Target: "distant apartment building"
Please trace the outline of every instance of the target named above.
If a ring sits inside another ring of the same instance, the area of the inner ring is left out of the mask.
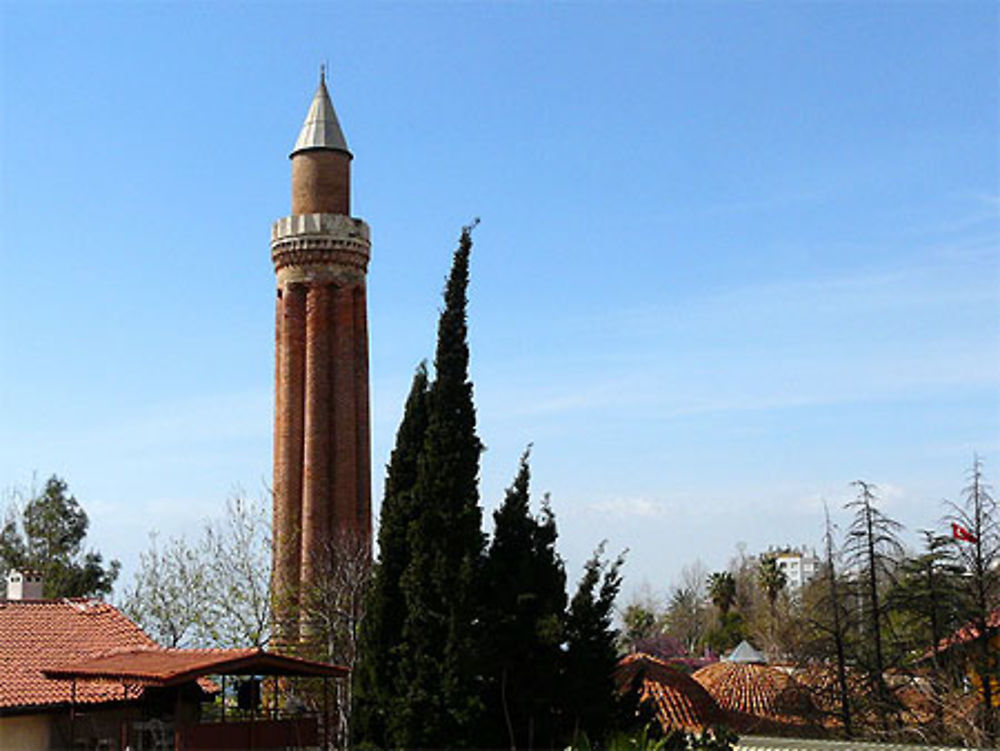
[[[805,547],[801,550],[786,548],[774,554],[778,568],[785,574],[787,590],[796,591],[815,576],[819,568],[819,560],[813,552],[806,552]]]

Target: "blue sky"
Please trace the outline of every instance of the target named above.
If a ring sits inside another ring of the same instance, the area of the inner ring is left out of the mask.
[[[820,542],[823,498],[838,509],[859,477],[879,485],[885,510],[913,530],[935,524],[943,497],[956,497],[975,451],[992,479],[1000,477],[1000,183],[998,179],[998,9],[994,3],[132,3],[7,3],[0,5],[0,272],[7,283],[0,299],[0,486],[13,489],[58,472],[91,513],[93,545],[132,568],[150,533],[179,534],[220,511],[235,487],[261,497],[271,472],[273,276],[268,254],[269,222],[289,212],[289,152],[315,87],[319,62],[329,63],[331,93],[354,156],[354,212],[373,227],[373,258],[369,276],[375,499],[413,368],[432,352],[439,295],[460,227],[477,215],[470,313],[473,372],[483,441],[483,504],[497,504],[526,443],[533,442],[534,489],[552,494],[564,552],[574,573],[599,540],[630,550],[625,587],[666,589],[688,562],[720,568],[737,548]]]

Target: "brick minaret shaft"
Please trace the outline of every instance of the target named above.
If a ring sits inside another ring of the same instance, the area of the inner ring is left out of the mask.
[[[317,585],[338,546],[371,538],[367,307],[365,280],[370,248],[368,226],[360,219],[350,218],[350,165],[352,160],[321,74],[320,84],[290,158],[292,165],[292,214],[273,224],[271,248],[277,279],[276,324],[276,386],[274,444],[273,574],[272,593],[279,646],[289,647],[308,636],[307,624],[299,621],[299,609]]]

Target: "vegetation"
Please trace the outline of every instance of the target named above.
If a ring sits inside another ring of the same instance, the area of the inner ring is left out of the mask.
[[[125,591],[121,609],[159,643],[171,647],[229,647],[266,646],[270,638],[271,616],[269,588],[270,557],[269,513],[265,505],[237,497],[228,502],[223,519],[204,521],[199,537],[193,543],[182,537],[169,539],[161,548],[155,534],[151,536],[150,549],[140,555],[139,567],[132,582]]]
[[[110,594],[121,567],[116,559],[105,565],[101,553],[84,549],[84,542],[89,526],[89,518],[75,497],[69,493],[67,482],[53,474],[46,482],[41,492],[32,493],[22,508],[15,498],[8,507],[0,534],[0,570],[5,574],[12,569],[40,572],[44,578],[44,597],[51,598],[101,596]]]
[[[472,226],[462,232],[444,294],[445,303],[439,319],[433,381],[423,365],[416,372],[390,461],[378,534],[379,549],[359,636],[351,733],[355,744],[387,748],[560,747],[583,734],[601,739],[619,722],[619,709],[611,675],[617,659],[613,606],[620,586],[622,558],[606,562],[601,546],[586,566],[575,596],[567,598],[565,569],[556,549],[556,519],[546,500],[537,516],[531,512],[529,452],[523,454],[516,476],[494,518],[495,530],[488,546],[483,531],[478,489],[480,443],[469,375],[466,313]]]
[[[688,566],[664,609],[651,608],[652,598],[628,604],[622,615],[629,637],[623,647],[650,649],[684,670],[701,664],[706,649],[724,653],[745,636],[773,660],[796,664],[796,673],[823,714],[824,732],[869,739],[994,746],[1000,727],[995,708],[1000,692],[1000,517],[980,460],[975,458],[959,503],[947,503],[943,530],[922,530],[920,550],[906,551],[899,538],[901,526],[879,508],[877,488],[869,482],[854,483],[855,498],[845,507],[853,514],[842,537],[826,513],[823,553],[815,559],[817,573],[800,588],[791,588],[778,565],[778,554],[794,551],[773,549],[755,557],[740,552],[726,569],[704,576],[700,592]]]
[[[532,748],[537,746],[551,747],[557,739],[559,717],[553,709],[559,705],[563,688],[561,670],[564,633],[564,613],[567,604],[565,571],[555,547],[557,534],[554,515],[546,501],[539,516],[532,515],[530,507],[528,450],[521,457],[517,475],[501,506],[494,514],[495,531],[484,563],[483,580],[489,582],[490,593],[484,604],[484,623],[489,624],[490,636],[484,642],[485,703],[488,720],[493,723],[491,747]]]
[[[359,636],[359,655],[352,681],[354,688],[352,719],[352,733],[374,745],[384,748],[388,743],[388,731],[396,699],[406,609],[400,582],[411,556],[407,533],[419,510],[413,499],[418,461],[428,420],[428,376],[425,363],[421,363],[415,373],[387,471],[378,535],[379,561],[373,566],[371,585]]]

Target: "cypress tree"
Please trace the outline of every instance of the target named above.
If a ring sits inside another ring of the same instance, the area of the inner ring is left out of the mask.
[[[617,660],[616,644],[618,635],[612,624],[614,602],[621,585],[620,569],[624,562],[624,553],[610,564],[603,560],[604,542],[584,566],[584,574],[570,603],[566,618],[566,644],[563,704],[563,741],[572,742],[584,734],[593,741],[601,740],[615,725],[619,708],[613,681],[613,673]]]
[[[355,742],[385,747],[387,719],[394,710],[393,684],[398,670],[399,654],[406,608],[399,582],[410,559],[408,529],[416,514],[413,492],[416,481],[418,458],[423,445],[428,419],[428,375],[425,363],[420,363],[414,376],[387,470],[378,534],[379,559],[373,568],[372,579],[359,638],[359,653],[354,675],[352,730]]]
[[[533,517],[530,511],[528,450],[521,457],[518,473],[501,506],[494,514],[495,530],[486,560],[483,580],[489,583],[488,601],[484,608],[484,622],[488,624],[490,637],[484,644],[486,655],[485,672],[488,744],[492,747],[508,746],[513,748],[554,747],[556,740],[553,710],[561,693],[562,621],[566,605],[565,570],[555,548],[557,533],[554,515],[546,502],[539,517]]]
[[[476,744],[482,712],[476,632],[479,605],[476,592],[484,545],[478,496],[479,457],[483,447],[476,433],[476,417],[468,371],[469,356],[466,315],[472,226],[463,230],[444,294],[445,305],[439,319],[434,382],[430,389],[427,431],[418,461],[413,497],[417,515],[408,528],[409,561],[401,581],[406,610],[395,691],[400,700],[390,719],[389,737],[391,745],[408,748],[468,747]]]

